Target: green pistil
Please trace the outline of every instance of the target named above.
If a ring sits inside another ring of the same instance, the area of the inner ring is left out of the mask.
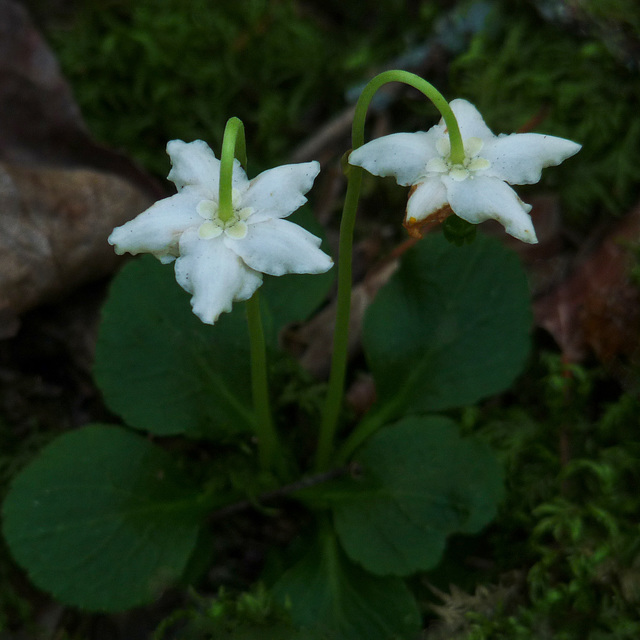
[[[223,136],[220,167],[218,214],[220,221],[225,223],[233,218],[232,183],[234,158],[238,157],[242,165],[246,168],[246,150],[244,126],[241,120],[236,117],[232,117],[227,121]]]

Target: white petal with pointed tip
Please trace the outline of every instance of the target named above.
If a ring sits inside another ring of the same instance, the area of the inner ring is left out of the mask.
[[[225,236],[225,245],[243,259],[248,266],[257,271],[276,276],[292,273],[324,273],[333,265],[333,260],[320,249],[320,239],[299,226],[286,220],[272,219],[260,223],[248,225],[247,235],[240,241]]]
[[[181,140],[172,140],[167,143],[166,150],[171,159],[172,167],[167,178],[174,183],[179,190],[189,185],[197,187],[210,199],[214,199],[212,195],[217,193],[219,181],[220,162],[205,141],[199,140],[188,143]]]
[[[196,210],[201,195],[188,188],[179,193],[159,201],[132,220],[119,227],[115,228],[109,237],[108,242],[113,245],[117,254],[130,253],[134,255],[141,253],[151,253],[160,258],[178,255],[178,242],[181,234],[188,228],[196,224],[199,225],[202,221]]]
[[[233,302],[248,300],[262,283],[262,275],[251,269],[234,253],[226,247],[221,237],[205,241],[200,240],[195,229],[190,229],[183,234],[180,241],[180,255],[175,264],[176,281],[187,291],[192,293],[191,304],[194,314],[207,324],[214,324],[221,313],[231,311]]]
[[[474,137],[480,139],[485,142],[495,137],[493,133],[485,123],[481,115],[474,105],[463,99],[455,99],[450,102],[450,106],[454,113],[458,122],[463,140]]]
[[[306,163],[284,165],[265,171],[250,181],[248,189],[244,192],[238,206],[244,208],[250,208],[254,210],[251,217],[251,224],[272,218],[283,218],[288,216],[307,202],[305,195],[312,187],[315,179],[320,171],[320,164],[314,161]]]
[[[537,239],[529,213],[531,206],[523,203],[514,191],[504,182],[497,178],[483,177],[477,177],[459,182],[447,177],[442,180],[446,186],[450,205],[455,214],[471,223],[476,224],[489,219],[494,219],[504,226],[507,233],[527,243],[537,243]]]
[[[492,163],[485,175],[494,176],[513,184],[534,184],[540,180],[543,167],[556,166],[575,154],[581,149],[581,145],[567,139],[540,134],[528,133],[520,134],[501,135],[492,140],[487,142],[482,150],[481,156]]]
[[[321,166],[316,162],[283,166],[264,172],[250,183],[239,162],[234,160],[232,180],[233,218],[224,223],[219,220],[218,207],[220,162],[203,140],[189,143],[174,139],[166,145],[173,164],[169,177],[177,186],[178,194],[155,204],[130,222],[114,230],[109,238],[118,253],[151,253],[164,263],[174,261],[177,282],[192,295],[193,312],[205,323],[213,324],[222,312],[231,311],[233,301],[248,300],[262,283],[262,272],[280,276],[287,273],[321,273],[332,267],[332,260],[319,249],[320,240],[297,225],[280,219],[289,215],[307,201],[305,194],[312,186]]]
[[[173,182],[180,191],[186,186],[191,186],[201,190],[203,197],[217,202],[218,198],[220,166],[220,162],[205,141],[199,140],[188,143],[178,140],[172,140],[167,145],[167,152],[171,158],[172,168],[168,175],[168,179]],[[240,192],[245,191],[249,184],[248,179],[239,161],[234,159],[232,179],[232,188]]]
[[[365,144],[352,152],[349,157],[349,163],[363,168],[374,175],[381,176],[394,176],[399,184],[403,186],[410,186],[425,174],[427,164],[431,159],[441,157],[436,148],[436,142],[441,135],[432,128],[429,132],[403,133],[390,134],[374,140]]]
[[[412,217],[417,221],[425,220],[425,218],[446,206],[448,202],[447,197],[447,192],[440,176],[432,179],[427,179],[423,182],[419,184],[410,196],[407,205],[407,221],[410,222]]]

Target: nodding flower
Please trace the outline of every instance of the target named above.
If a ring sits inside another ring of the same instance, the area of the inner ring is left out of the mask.
[[[458,99],[451,101],[450,106],[458,122],[464,146],[463,162],[451,162],[451,146],[444,120],[425,132],[391,134],[371,141],[353,151],[349,157],[349,163],[363,168],[376,176],[394,176],[400,185],[411,187],[406,211],[405,226],[413,237],[422,237],[421,228],[430,221],[441,221],[449,215],[454,214],[470,223],[477,224],[489,219],[496,219],[509,234],[527,243],[537,243],[537,238],[529,213],[531,206],[523,202],[509,184],[532,184],[540,181],[542,168],[558,165],[581,150],[581,145],[562,138],[533,133],[496,135],[488,128],[478,110],[466,100]]]
[[[306,196],[321,168],[317,162],[286,165],[267,170],[250,181],[238,161],[234,160],[232,179],[232,207],[226,216],[219,211],[220,162],[206,143],[200,140],[189,143],[174,139],[168,143],[167,150],[173,165],[168,177],[177,187],[177,193],[156,203],[132,220],[113,230],[108,240],[118,254],[152,253],[163,263],[175,262],[176,281],[192,295],[191,304],[194,312],[204,323],[214,324],[222,312],[229,312],[234,301],[248,300],[262,283],[263,274],[278,276],[289,273],[322,273],[331,268],[334,261],[319,248],[321,240],[299,226],[284,219],[307,201]]]

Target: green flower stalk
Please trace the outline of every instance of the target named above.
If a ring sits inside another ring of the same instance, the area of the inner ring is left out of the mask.
[[[357,166],[350,166],[347,171],[348,183],[340,229],[337,306],[332,361],[329,383],[320,429],[316,461],[316,469],[321,470],[328,468],[333,452],[334,440],[342,405],[347,361],[348,335],[352,282],[352,256],[353,234],[362,178],[362,169]],[[431,84],[414,74],[404,71],[396,70],[382,73],[371,80],[364,89],[357,102],[352,127],[352,152],[364,145],[364,133],[366,117],[369,105],[376,91],[385,84],[391,82],[403,82],[418,89],[436,105],[448,126],[452,157],[458,161],[462,161],[464,157],[464,149],[460,132],[455,115],[442,95]]]
[[[236,117],[231,117],[225,127],[221,152],[218,206],[218,216],[221,222],[226,223],[233,218],[233,208],[232,187],[234,162],[237,157],[243,167],[247,167],[246,143],[244,127],[242,121]]]

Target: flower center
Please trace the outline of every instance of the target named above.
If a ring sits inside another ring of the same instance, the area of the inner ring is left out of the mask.
[[[485,158],[478,156],[484,144],[480,138],[472,137],[463,141],[465,156],[463,164],[452,164],[450,161],[450,142],[448,137],[442,137],[436,143],[436,148],[441,157],[429,160],[426,168],[428,172],[444,174],[448,174],[451,178],[457,181],[462,181],[468,178],[473,178],[476,172],[488,169],[491,165],[490,161]]]
[[[219,207],[217,202],[210,200],[203,200],[196,206],[196,212],[205,220],[199,225],[198,234],[200,238],[205,240],[215,238],[224,233],[229,237],[236,239],[241,239],[245,237],[248,231],[248,227],[245,221],[253,212],[252,207],[247,207],[239,209],[234,206],[232,217],[226,221],[222,221],[219,216]],[[233,193],[233,200],[237,199]]]

